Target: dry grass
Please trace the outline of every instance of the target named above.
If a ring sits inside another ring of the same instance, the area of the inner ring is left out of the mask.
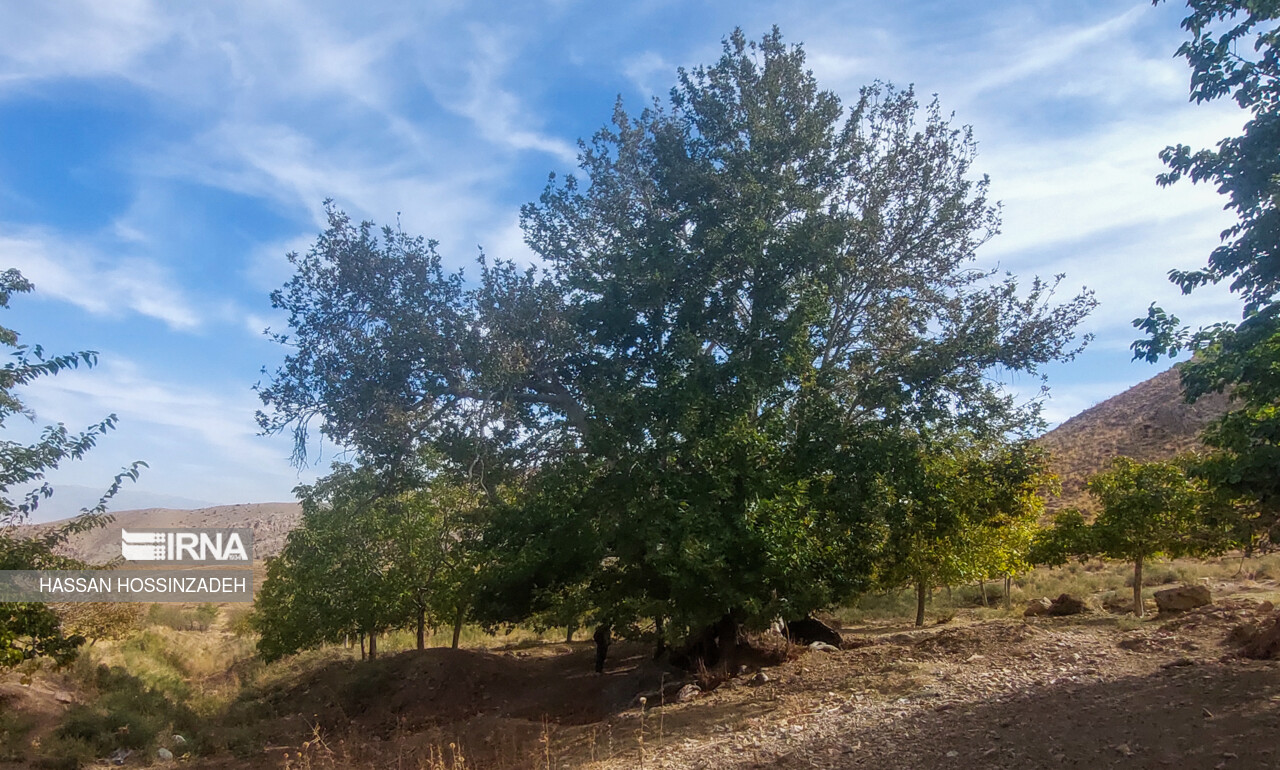
[[[947,622],[962,610],[976,619],[1020,616],[1027,602],[1040,597],[1055,597],[1064,593],[1090,599],[1100,609],[1105,605],[1119,606],[1132,600],[1133,565],[1121,562],[1092,560],[1083,563],[1073,562],[1057,568],[1039,568],[1013,580],[1010,611],[1003,609],[1003,582],[987,583],[988,607],[983,607],[977,585],[959,586],[934,590],[926,607],[926,623],[933,624]],[[1184,559],[1148,564],[1143,573],[1144,598],[1149,599],[1157,589],[1180,583],[1275,580],[1280,577],[1280,552],[1244,559],[1240,554],[1202,560]],[[868,594],[852,606],[840,609],[833,614],[844,624],[855,625],[871,622],[914,622],[916,604],[914,588]],[[1259,598],[1272,598],[1272,593],[1258,588]]]

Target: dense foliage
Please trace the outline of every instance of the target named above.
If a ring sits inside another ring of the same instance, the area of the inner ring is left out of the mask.
[[[773,32],[757,44],[734,32],[717,64],[682,72],[668,102],[631,115],[618,104],[611,124],[581,146],[581,177],[552,178],[539,201],[522,209],[522,226],[542,269],[481,261],[475,281],[444,270],[434,242],[351,222],[331,206],[328,229],[306,255],[290,255],[297,273],[272,299],[290,318],[290,356],[262,389],[264,430],[293,432],[301,458],[314,420],[331,440],[358,450],[371,468],[391,478],[425,446],[448,458],[452,473],[484,488],[492,508],[484,538],[487,568],[477,595],[477,615],[490,622],[579,614],[619,629],[662,628],[672,639],[726,618],[743,625],[804,616],[876,584],[899,503],[884,496],[920,470],[914,436],[957,434],[988,447],[1037,427],[1037,404],[1016,404],[994,373],[1031,372],[1080,350],[1074,328],[1094,304],[1088,292],[1054,305],[1056,280],[1021,286],[1014,277],[976,269],[975,250],[998,231],[998,214],[973,166],[976,145],[968,129],[954,126],[935,101],[922,107],[912,91],[874,84],[847,110],[804,69],[804,53]],[[1010,515],[989,505],[973,516]]]
[[[1008,445],[1000,441],[975,442],[970,436],[949,436],[944,439],[919,437],[905,446],[911,470],[884,481],[893,485],[883,496],[888,533],[878,566],[881,586],[915,585],[917,600],[916,626],[924,623],[925,598],[934,587],[982,581],[996,577],[1010,577],[1031,567],[1027,560],[1031,537],[1043,512],[1042,488],[1051,483],[1045,452],[1029,442]]]
[[[1182,26],[1191,36],[1176,52],[1192,67],[1191,98],[1198,103],[1229,97],[1249,116],[1240,135],[1223,139],[1215,149],[1194,150],[1184,144],[1166,148],[1161,155],[1169,170],[1157,180],[1163,186],[1186,178],[1215,185],[1239,220],[1222,233],[1222,244],[1211,253],[1204,268],[1170,271],[1170,279],[1188,293],[1204,285],[1225,282],[1244,301],[1240,323],[1225,322],[1195,331],[1179,326],[1178,318],[1153,305],[1146,318],[1134,322],[1150,336],[1134,343],[1135,356],[1153,360],[1188,349],[1196,355],[1182,367],[1183,384],[1189,400],[1212,391],[1233,393],[1234,410],[1205,432],[1205,443],[1214,451],[1196,470],[1221,494],[1238,500],[1236,529],[1239,544],[1249,550],[1277,542],[1280,535],[1280,482],[1275,472],[1280,456],[1280,312],[1275,300],[1280,289],[1280,49],[1280,4],[1272,0],[1192,0]]]
[[[378,634],[417,622],[419,648],[423,646],[425,624],[444,620],[458,627],[466,614],[474,580],[473,515],[477,500],[467,490],[438,479],[413,492],[391,492],[372,470],[338,463],[330,475],[312,485],[297,488],[304,512],[301,526],[291,532],[281,553],[267,563],[267,578],[256,599],[254,625],[260,633],[259,650],[268,661],[317,645],[368,637],[371,657],[376,656]]]

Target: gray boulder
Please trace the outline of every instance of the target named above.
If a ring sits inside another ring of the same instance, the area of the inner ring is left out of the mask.
[[[1207,587],[1202,585],[1181,585],[1176,587],[1155,591],[1154,596],[1158,608],[1161,613],[1171,613],[1182,612],[1212,603],[1211,593]]]

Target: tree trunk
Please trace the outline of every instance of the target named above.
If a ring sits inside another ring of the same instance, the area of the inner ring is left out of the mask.
[[[654,619],[655,624],[656,646],[654,656],[654,660],[659,660],[665,653],[667,648],[666,645],[664,625],[664,620],[661,615],[657,615]]]
[[[466,612],[466,606],[460,603],[456,612],[452,639],[451,648],[455,650],[459,648],[461,634]]]
[[[1142,598],[1142,582],[1143,558],[1140,554],[1135,561],[1134,583],[1133,587],[1134,613],[1136,617],[1143,618],[1145,613]]]
[[[1011,609],[1011,575],[1006,574],[1004,580],[1004,609],[1007,610]]]
[[[980,590],[981,594],[982,603],[984,607],[990,607],[985,587],[985,579],[980,578],[979,583]]]
[[[947,594],[947,598],[948,604],[953,604],[952,586],[949,584],[945,586]]]
[[[919,627],[924,625],[925,611],[925,607],[928,591],[924,580],[919,580],[916,585],[917,601],[917,612],[915,621],[915,625]]]
[[[361,661],[366,660],[365,633],[362,631],[358,633],[359,639],[361,655]]]
[[[596,673],[603,673],[609,647],[611,643],[611,624],[602,624],[598,626],[593,635],[593,640],[596,646],[595,669]]]
[[[425,650],[425,606],[418,607],[417,624],[417,650],[421,651]]]
[[[377,632],[372,630],[369,634],[369,649],[368,660],[372,661],[376,660],[377,648]]]
[[[573,641],[577,628],[576,621],[570,621],[567,625],[565,643],[570,645]]]

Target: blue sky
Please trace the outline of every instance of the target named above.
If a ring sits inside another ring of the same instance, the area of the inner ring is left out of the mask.
[[[859,87],[879,78],[939,96],[943,107],[974,128],[982,152],[976,164],[1003,205],[1004,232],[980,251],[981,262],[1023,275],[1067,273],[1064,287],[1092,287],[1102,304],[1086,324],[1098,339],[1076,363],[1052,368],[1046,415],[1055,423],[1156,373],[1159,368],[1129,362],[1130,321],[1155,300],[1194,324],[1235,316],[1235,304],[1220,290],[1183,297],[1163,278],[1169,268],[1200,265],[1229,221],[1212,189],[1187,185],[1157,189],[1158,150],[1173,142],[1204,146],[1239,130],[1244,118],[1231,104],[1190,105],[1186,64],[1173,58],[1184,8],[1132,0],[945,2],[643,2],[603,4],[558,0],[537,3],[276,1],[198,3],[0,0],[0,266],[19,267],[38,286],[0,320],[52,350],[97,349],[101,365],[44,381],[27,395],[41,421],[85,425],[115,411],[121,426],[88,457],[53,476],[68,489],[102,486],[122,464],[141,458],[151,465],[126,503],[178,498],[210,504],[283,500],[328,464],[299,472],[289,466],[287,440],[256,436],[254,382],[284,354],[260,332],[275,324],[267,295],[290,275],[285,253],[306,248],[321,228],[322,200],[330,197],[355,217],[388,223],[398,215],[406,230],[440,240],[440,252],[455,265],[470,264],[481,244],[492,257],[528,258],[517,223],[519,205],[537,197],[549,173],[573,170],[576,141],[606,123],[616,97],[637,110],[671,88],[677,67],[712,62],[735,25],[757,38],[776,23],[788,41],[802,43],[820,84],[852,101]],[[1031,394],[1038,384],[1028,379],[1013,384]]]

